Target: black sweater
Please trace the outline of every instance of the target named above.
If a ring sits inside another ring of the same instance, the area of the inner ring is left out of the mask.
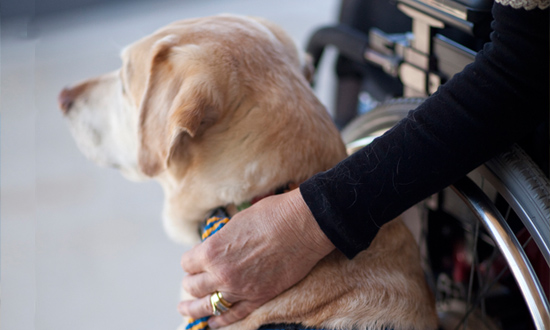
[[[350,258],[368,247],[382,225],[391,220],[416,203],[451,184],[517,141],[548,117],[549,102],[549,10],[537,8],[532,10],[515,9],[508,5],[494,4],[491,39],[477,55],[475,61],[450,80],[396,126],[369,145],[346,159],[330,170],[316,175],[300,186],[302,195],[321,228],[337,248]],[[528,0],[524,2],[545,2],[547,7],[548,0]]]

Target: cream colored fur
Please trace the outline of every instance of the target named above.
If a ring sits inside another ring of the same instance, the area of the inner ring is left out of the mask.
[[[64,110],[75,138],[83,153],[99,164],[118,167],[129,179],[139,180],[151,177],[159,181],[165,191],[164,224],[168,235],[177,242],[188,243],[195,239],[197,225],[214,207],[237,204],[268,192],[289,182],[299,183],[316,173],[330,168],[347,155],[339,135],[326,111],[314,95],[306,78],[311,76],[310,66],[302,60],[294,45],[282,29],[262,19],[225,15],[176,22],[128,46],[122,53],[123,64],[120,70],[84,82],[66,90]],[[435,329],[436,325],[434,300],[424,280],[417,247],[411,234],[399,219],[382,227],[370,248],[349,261],[338,251],[323,259],[305,279],[228,329],[251,330],[265,323],[290,322],[336,329]]]

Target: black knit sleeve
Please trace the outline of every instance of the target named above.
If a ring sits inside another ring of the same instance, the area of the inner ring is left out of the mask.
[[[300,185],[302,195],[323,231],[339,250],[350,259],[369,246],[381,225],[391,220],[416,203],[447,186],[508,147],[531,130],[548,116],[549,81],[549,10],[531,10],[517,9],[496,4],[493,8],[493,31],[490,41],[476,57],[475,61],[443,86],[395,127],[366,147],[343,161],[329,171],[317,175]]]

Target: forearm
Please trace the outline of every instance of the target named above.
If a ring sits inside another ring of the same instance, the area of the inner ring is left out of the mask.
[[[437,92],[395,127],[373,143],[337,165],[334,169],[318,175],[304,183],[300,188],[305,201],[324,232],[336,246],[350,258],[367,247],[375,236],[379,227],[419,201],[451,184],[519,139],[547,115],[548,103],[548,10],[525,11],[499,5],[495,5],[493,12],[495,19],[491,40],[477,56],[475,62],[440,88]]]

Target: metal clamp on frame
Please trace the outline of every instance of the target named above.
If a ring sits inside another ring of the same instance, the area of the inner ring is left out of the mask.
[[[434,92],[440,86],[440,78],[435,74],[429,72],[429,56],[431,50],[432,28],[443,28],[445,23],[428,15],[412,7],[400,2],[397,6],[403,13],[412,18],[412,31],[414,38],[411,43],[411,47],[404,50],[404,62],[400,67],[399,72],[399,76],[404,85],[404,97],[421,97],[426,96]]]

